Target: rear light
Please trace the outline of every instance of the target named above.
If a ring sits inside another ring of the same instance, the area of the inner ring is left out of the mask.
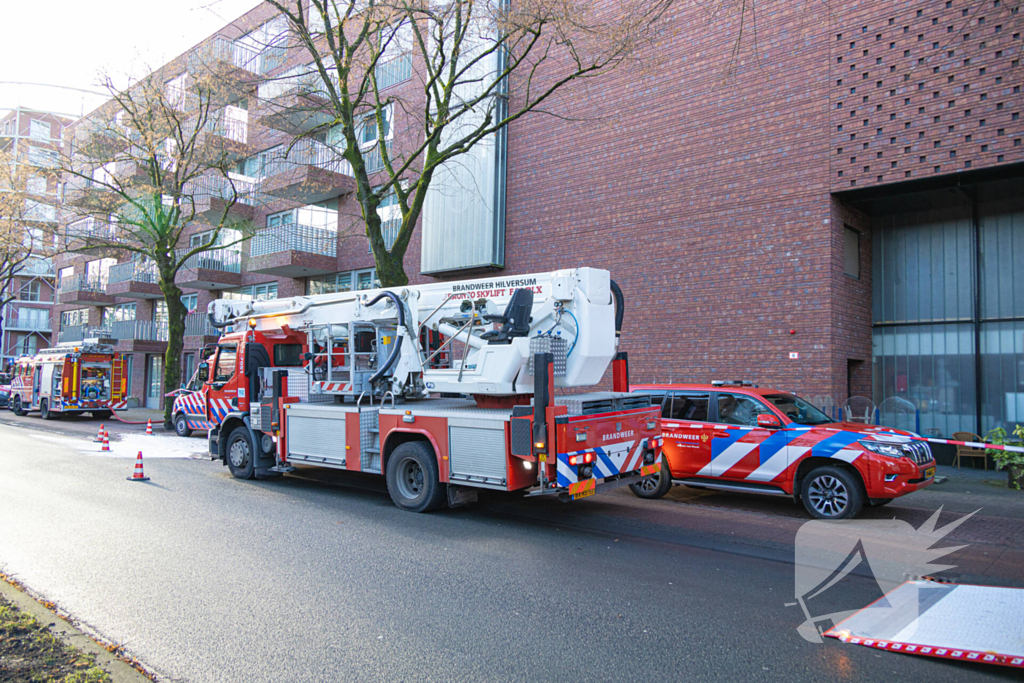
[[[568,458],[569,465],[574,466],[593,463],[595,460],[595,454],[592,452],[582,454],[572,455]]]

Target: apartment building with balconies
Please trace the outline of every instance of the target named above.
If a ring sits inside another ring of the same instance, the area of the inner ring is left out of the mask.
[[[522,117],[440,179],[405,257],[413,283],[587,265],[609,269],[627,294],[627,324],[622,341],[637,381],[681,381],[748,378],[840,407],[851,395],[922,414],[922,431],[946,435],[1024,420],[1024,282],[1012,262],[1024,239],[1024,136],[1020,7],[995,0],[932,0],[899,4],[857,0],[838,7],[794,3],[759,16],[756,42],[690,7],[673,12],[657,54],[580,86],[551,102],[550,114]],[[197,313],[216,297],[275,297],[373,287],[374,273],[347,163],[331,150],[333,117],[306,55],[287,48],[287,26],[263,4],[178,59],[166,72],[168,88],[197,64],[226,64],[237,86],[210,133],[238,159],[230,181],[210,178],[198,193],[204,215],[219,215],[232,194],[243,197],[230,210],[257,228],[251,241],[197,257],[177,280]],[[158,395],[161,311],[150,264],[66,256],[60,260],[61,309],[76,326],[102,326],[104,316],[122,316],[123,348],[134,353],[133,393]],[[419,86],[415,59],[399,51],[377,66],[380,87],[413,94]],[[384,136],[389,145],[402,145],[414,113],[395,107],[385,116],[385,130],[369,124],[359,131],[368,151]],[[188,372],[202,343],[213,337],[196,316],[183,363]],[[394,240],[393,207],[380,208],[387,238]]]

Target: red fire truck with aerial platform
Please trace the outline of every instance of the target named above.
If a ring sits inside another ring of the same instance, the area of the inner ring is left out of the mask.
[[[79,414],[89,412],[96,418],[105,419],[111,416],[113,410],[121,410],[127,407],[127,391],[123,357],[112,346],[91,339],[80,342],[66,343],[38,351],[35,356],[24,356],[15,362],[15,375],[12,380],[10,403],[12,411],[21,416],[37,409],[44,420],[57,419],[65,414]]]
[[[225,330],[213,355],[199,369],[205,384],[206,417],[215,424],[209,434],[210,453],[240,478],[278,476],[305,465],[381,474],[397,507],[416,512],[473,502],[480,488],[577,499],[615,487],[638,484],[659,470],[661,454],[659,412],[646,396],[628,393],[627,358],[617,347],[624,311],[622,293],[605,270],[582,268],[538,274],[260,301],[216,300],[207,310],[212,325]],[[557,396],[555,389],[590,386],[599,383],[611,363],[614,390]]]

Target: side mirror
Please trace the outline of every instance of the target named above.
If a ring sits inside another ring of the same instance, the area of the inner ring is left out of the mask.
[[[782,424],[780,420],[776,415],[768,413],[764,413],[757,416],[757,425],[759,428],[774,429],[778,429],[782,427]]]
[[[204,362],[199,365],[197,373],[198,378],[200,382],[204,382],[208,381],[209,373],[209,367],[208,363]]]

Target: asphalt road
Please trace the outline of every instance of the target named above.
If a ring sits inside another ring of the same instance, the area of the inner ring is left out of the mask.
[[[1010,670],[885,653],[829,640],[822,644],[807,643],[795,632],[803,613],[783,604],[793,601],[793,567],[786,559],[785,529],[799,521],[782,507],[777,514],[635,499],[624,491],[569,505],[494,494],[475,506],[425,515],[405,514],[392,505],[379,479],[320,471],[269,482],[235,481],[219,463],[186,457],[190,448],[201,452],[203,441],[155,435],[149,451],[184,454],[145,460],[149,483],[127,482],[133,462],[127,457],[99,457],[84,437],[60,437],[0,424],[0,567],[107,639],[121,644],[166,681],[516,681],[638,680],[668,677],[695,680],[904,680],[953,681],[1012,678]],[[876,597],[876,586],[866,578],[850,576],[843,598],[864,605]],[[748,515],[756,530],[737,541],[735,515]]]

